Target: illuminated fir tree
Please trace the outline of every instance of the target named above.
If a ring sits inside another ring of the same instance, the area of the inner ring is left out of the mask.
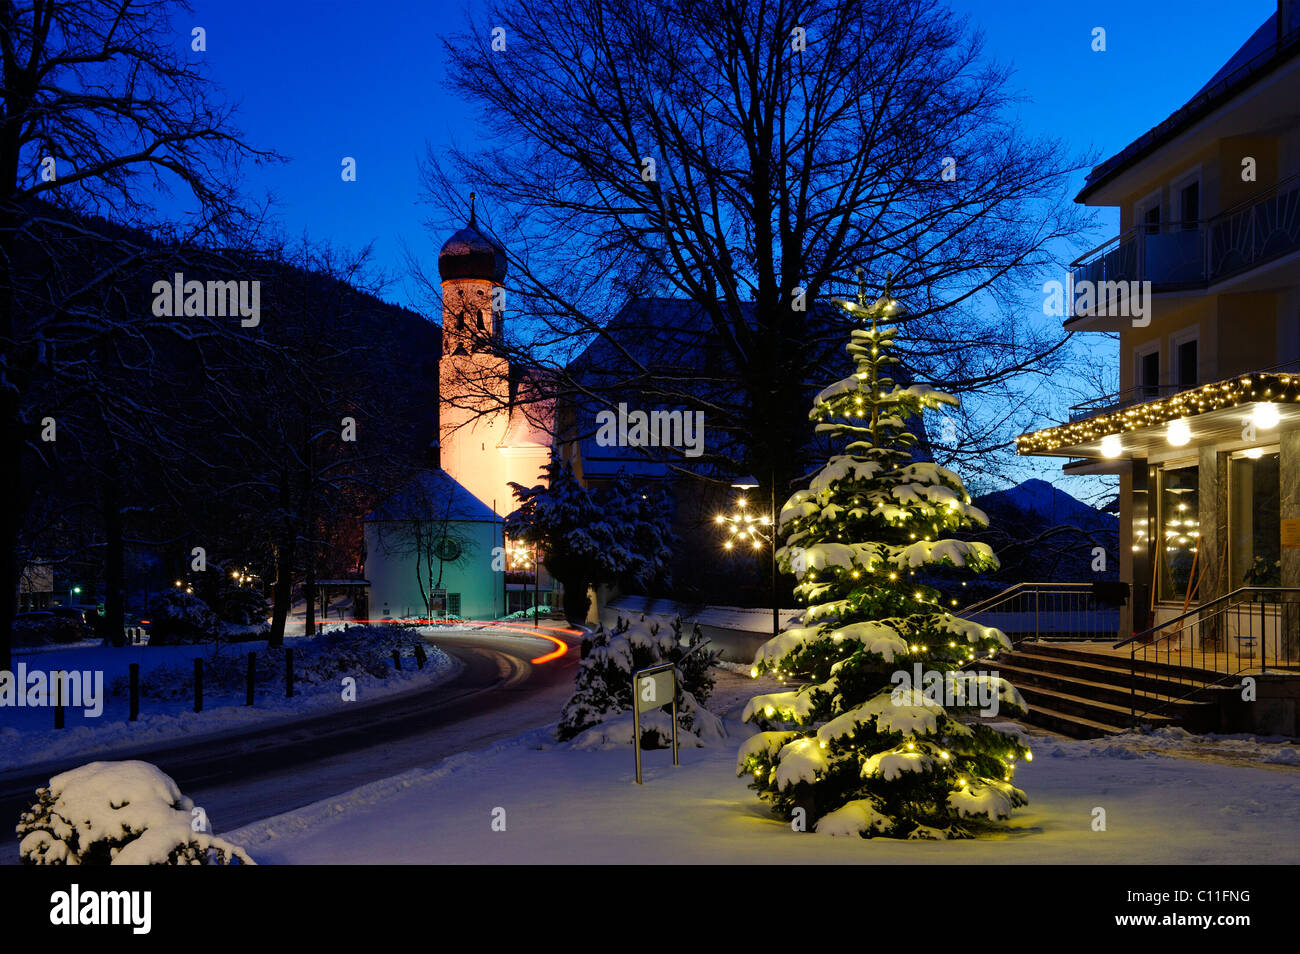
[[[926,410],[959,403],[954,397],[920,384],[901,388],[890,376],[900,311],[888,294],[870,305],[860,291],[857,301],[834,301],[866,326],[854,329],[846,349],[857,370],[819,393],[809,418],[844,449],[780,509],[778,564],[797,578],[796,597],[807,606],[800,625],[769,640],[757,653],[753,675],[765,673],[802,684],[793,690],[756,696],[743,715],[763,728],[739,752],[738,771],[783,817],[821,833],[906,838],[966,838],[1027,802],[1012,782],[1016,762],[1032,756],[1020,741],[973,718],[981,708],[1007,714],[1025,711],[1019,692],[996,675],[961,672],[979,654],[1011,647],[1004,633],[957,617],[941,608],[939,591],[915,579],[921,568],[945,566],[979,572],[998,568],[988,545],[948,538],[948,532],[988,523],[954,472],[932,463],[911,460],[916,438],[906,427]]]

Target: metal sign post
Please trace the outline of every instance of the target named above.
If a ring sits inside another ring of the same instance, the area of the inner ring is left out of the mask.
[[[677,671],[674,663],[666,663],[634,672],[632,676],[633,681],[634,745],[636,771],[635,782],[642,785],[640,713],[659,709],[665,704],[663,700],[666,694],[672,701],[672,732],[673,764],[678,766],[678,735],[676,699],[677,691]]]

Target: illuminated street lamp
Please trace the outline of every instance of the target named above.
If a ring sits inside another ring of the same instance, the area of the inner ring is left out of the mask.
[[[723,545],[726,550],[734,550],[738,545],[752,551],[760,550],[766,543],[770,548],[771,570],[770,584],[773,613],[772,633],[774,637],[780,632],[779,605],[777,597],[777,571],[775,551],[775,516],[776,512],[775,489],[775,480],[773,480],[771,494],[771,510],[769,514],[755,513],[747,508],[747,502],[744,496],[737,497],[735,511],[731,514],[718,514],[715,519],[716,524],[728,529],[728,538]],[[744,476],[732,482],[731,487],[744,491],[756,489],[760,484],[753,476]]]

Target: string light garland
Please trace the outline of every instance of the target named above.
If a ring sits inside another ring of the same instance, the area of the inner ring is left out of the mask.
[[[1279,405],[1288,402],[1300,402],[1300,375],[1250,373],[1119,410],[1101,413],[1093,417],[1022,435],[1016,440],[1019,455],[1049,454],[1065,447],[1073,448],[1143,429],[1160,427],[1182,418],[1191,419],[1201,414],[1263,402]]]

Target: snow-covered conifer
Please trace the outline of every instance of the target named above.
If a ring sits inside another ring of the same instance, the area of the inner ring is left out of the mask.
[[[970,718],[994,698],[1003,714],[1024,711],[1024,702],[1012,686],[995,675],[962,672],[978,654],[1011,647],[1003,633],[945,612],[938,591],[916,580],[918,569],[940,565],[978,572],[997,568],[997,560],[988,545],[950,538],[950,531],[988,524],[955,473],[933,463],[911,460],[917,439],[906,426],[926,411],[958,400],[925,385],[901,386],[890,376],[900,311],[888,294],[870,305],[860,292],[857,302],[838,300],[834,304],[868,324],[853,330],[846,349],[857,370],[818,394],[809,417],[817,429],[843,445],[802,490],[790,497],[779,514],[779,565],[797,578],[796,597],[808,605],[799,624],[766,642],[756,655],[754,671],[801,683],[798,688],[754,697],[743,716],[763,728],[739,752],[737,771],[787,819],[804,809],[808,829],[827,834],[921,838],[963,837],[1008,815],[1027,800],[1012,782],[1016,762],[1032,756],[1018,738]]]

